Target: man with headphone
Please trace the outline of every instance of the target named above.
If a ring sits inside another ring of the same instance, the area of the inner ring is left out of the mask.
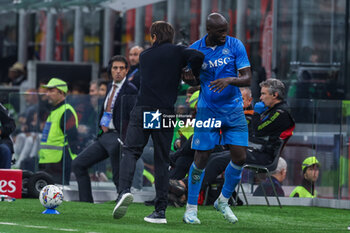
[[[93,202],[90,177],[89,178],[88,170],[91,166],[109,157],[111,160],[113,176],[113,181],[117,188],[119,183],[119,156],[120,146],[118,142],[119,138],[123,139],[126,130],[130,112],[135,102],[137,91],[136,87],[126,79],[129,68],[127,60],[124,56],[116,55],[111,58],[108,67],[108,74],[112,77],[113,81],[108,87],[103,106],[102,106],[99,117],[99,125],[100,131],[96,140],[79,154],[77,158],[73,162],[72,167],[77,179],[79,191],[79,197],[80,201],[89,202]]]

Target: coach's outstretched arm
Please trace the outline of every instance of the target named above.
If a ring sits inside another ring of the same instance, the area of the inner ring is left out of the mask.
[[[200,73],[200,70],[204,60],[204,54],[201,52],[197,50],[189,48],[185,48],[183,52],[184,58],[187,62],[187,66],[183,69],[182,76],[182,80],[186,83],[192,86],[199,85],[200,83],[199,77]]]
[[[183,52],[185,59],[190,66],[191,69],[193,74],[195,77],[199,77],[201,67],[203,63],[204,59],[204,54],[201,52],[195,49],[187,48],[185,48]]]

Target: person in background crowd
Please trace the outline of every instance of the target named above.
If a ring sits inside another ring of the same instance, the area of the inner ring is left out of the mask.
[[[303,179],[301,185],[298,186],[291,192],[290,197],[313,198],[317,197],[317,192],[315,189],[315,184],[318,179],[319,175],[319,170],[320,164],[316,157],[314,156],[310,156],[312,157],[308,157],[303,161],[301,166],[303,174]]]
[[[280,196],[284,197],[285,195],[284,191],[282,188],[282,182],[285,180],[287,172],[287,164],[285,160],[281,157],[280,156],[276,170],[272,172],[271,178],[276,190],[277,195]],[[265,190],[266,194],[266,196],[273,196],[275,195],[270,181],[267,177],[266,180],[259,185],[255,190],[253,194],[253,196],[264,196],[263,188]]]
[[[18,86],[26,79],[25,72],[25,68],[23,64],[19,62],[14,63],[9,69],[8,74],[8,78],[7,83],[11,86]]]
[[[42,134],[39,153],[39,169],[46,172],[51,175],[55,183],[62,184],[69,184],[71,167],[71,162],[75,159],[78,148],[77,136],[78,122],[78,117],[73,107],[65,102],[67,91],[68,93],[68,86],[66,82],[57,78],[52,78],[44,87],[48,89],[47,96],[48,94],[48,100],[51,105],[51,110],[49,115],[47,118]]]
[[[90,100],[91,103],[94,108],[96,108],[98,104],[99,89],[99,85],[98,87],[99,82],[96,80],[94,80],[90,82],[89,92]]]
[[[105,94],[106,96],[108,86],[108,82],[101,80],[99,83],[98,90],[98,94],[99,98],[104,98]]]
[[[245,117],[247,122],[248,128],[248,134],[251,135],[251,129],[252,125],[251,124],[254,112],[252,105],[252,102],[253,100],[251,91],[249,87],[241,87],[240,90],[242,95],[243,103],[243,108]]]
[[[100,73],[99,80],[108,81],[106,82],[112,81],[112,80],[109,74],[108,73],[108,67],[103,67],[100,69]]]
[[[129,55],[130,69],[127,75],[128,80],[132,83],[139,89],[140,87],[140,73],[139,68],[140,70],[139,63],[139,57],[141,53],[144,49],[142,47],[138,46],[133,46],[129,51]]]
[[[260,83],[261,91],[260,101],[254,105],[254,113],[252,121],[252,132],[249,136],[249,146],[247,153],[246,163],[251,164],[264,165],[271,164],[274,159],[279,148],[284,145],[290,136],[292,136],[295,125],[294,119],[291,115],[287,104],[285,100],[285,87],[282,81],[275,79],[270,79]]]
[[[14,120],[9,114],[6,108],[0,103],[0,124],[1,122],[0,131],[0,169],[9,169],[11,168],[11,164],[13,149],[13,143],[11,137],[10,139],[10,134],[15,131],[16,125]]]
[[[124,95],[137,95],[137,88],[125,78],[129,68],[129,64],[124,56],[117,55],[111,58],[109,62],[109,73],[113,80],[109,87],[100,113],[99,120],[100,133],[95,141],[82,151],[74,161],[72,167],[77,179],[79,191],[79,200],[85,202],[93,202],[91,186],[91,181],[88,173],[88,169],[95,164],[109,157],[111,161],[113,176],[113,181],[118,191],[119,177],[119,157],[120,145],[117,140],[123,139],[123,134],[121,131],[121,122],[124,123],[123,128],[127,127],[125,121],[129,119],[129,114],[134,104],[133,98],[127,103],[128,98],[123,98]]]
[[[19,168],[26,170],[35,171],[35,162],[34,158],[36,158],[39,149],[40,139],[40,131],[38,118],[39,110],[39,96],[36,89],[27,89],[24,96],[26,104],[26,108],[21,117],[19,117],[20,129],[21,130],[19,134],[15,136],[15,140],[14,149],[16,160],[16,164],[13,166]]]

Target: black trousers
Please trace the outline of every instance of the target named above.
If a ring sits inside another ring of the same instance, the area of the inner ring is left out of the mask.
[[[230,151],[222,151],[224,152],[220,152],[212,153],[209,159],[206,167],[205,174],[203,180],[203,182],[202,189],[204,184],[210,184],[214,182],[217,176],[224,172],[231,159]],[[270,164],[274,158],[269,155],[269,154],[261,152],[247,150],[246,158],[246,162],[244,163],[253,164],[263,165]]]
[[[231,156],[230,151],[222,151],[224,152],[220,152],[212,153],[209,158],[205,170],[205,175],[204,175],[201,189],[205,189],[206,186],[215,183],[217,176],[223,173],[231,160]]]
[[[155,207],[156,211],[166,210],[168,197],[169,175],[168,167],[170,162],[169,155],[173,133],[173,128],[149,129],[143,129],[143,111],[154,111],[158,110],[139,106],[135,106],[131,113],[130,120],[127,131],[125,143],[122,150],[122,157],[120,166],[119,185],[120,189],[119,193],[124,191],[130,189],[134,175],[136,162],[142,154],[144,148],[147,143],[150,136],[152,137],[154,148],[155,183],[156,192]],[[160,109],[160,112],[164,114],[173,114],[172,110],[165,109]]]
[[[93,202],[92,192],[91,187],[91,181],[89,176],[88,169],[97,163],[109,157],[111,161],[113,176],[113,181],[118,190],[119,170],[119,159],[120,145],[117,139],[119,137],[119,133],[112,131],[110,132],[104,133],[93,143],[86,148],[73,160],[72,167],[74,173],[75,173],[78,184],[79,193],[79,197],[80,201],[89,202]]]
[[[246,160],[245,164],[251,164],[266,165],[271,164],[274,159],[273,155],[272,155],[268,153],[255,150],[247,149]]]
[[[190,168],[193,162],[194,158],[190,156],[182,156],[178,157],[175,163],[175,169],[174,167],[171,171],[170,169],[170,179],[179,180],[184,179]]]

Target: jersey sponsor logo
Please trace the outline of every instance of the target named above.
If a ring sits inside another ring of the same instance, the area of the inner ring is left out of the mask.
[[[208,66],[209,65],[205,62],[204,61],[201,68],[204,70],[206,70]]]
[[[209,60],[209,66],[210,68],[224,66],[222,65],[227,65],[230,60],[230,57],[226,57],[224,58],[220,58],[213,61]]]

